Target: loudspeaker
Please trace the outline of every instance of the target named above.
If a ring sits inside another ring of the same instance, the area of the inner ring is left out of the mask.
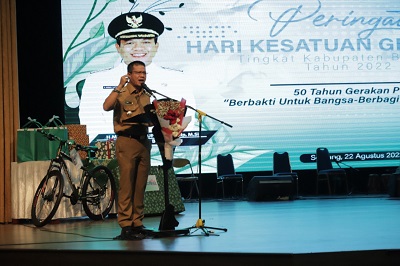
[[[396,173],[392,174],[389,178],[388,187],[388,193],[390,197],[399,197],[400,195],[400,173],[397,173],[397,170]]]
[[[291,200],[293,199],[294,191],[294,186],[293,177],[290,175],[281,175],[277,176],[254,176],[250,181],[248,185],[247,194],[248,200],[252,201],[275,200],[283,197],[287,197]]]

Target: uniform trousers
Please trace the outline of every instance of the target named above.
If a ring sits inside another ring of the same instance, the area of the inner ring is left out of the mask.
[[[144,196],[148,177],[150,169],[150,157],[151,143],[147,138],[139,140],[134,138],[122,136],[118,136],[116,142],[116,157],[118,161],[120,172],[120,183],[118,195],[118,222],[121,228],[129,226],[141,226],[143,225],[142,221],[144,217]]]

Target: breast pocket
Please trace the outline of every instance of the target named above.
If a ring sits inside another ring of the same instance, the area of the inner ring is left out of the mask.
[[[137,102],[135,101],[136,102],[128,101],[124,101],[123,106],[124,111],[128,113],[132,113],[136,112],[139,108],[139,106]]]

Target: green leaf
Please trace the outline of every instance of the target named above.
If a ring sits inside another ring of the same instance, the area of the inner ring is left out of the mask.
[[[184,3],[180,3],[179,8],[182,8],[184,5]]]
[[[91,28],[90,33],[90,38],[94,38],[102,36],[104,33],[104,26],[103,22],[101,22],[99,23],[93,27]]]
[[[64,75],[64,85],[66,85],[76,76],[82,73],[88,74],[92,71],[99,70],[99,65],[93,65],[91,64],[98,56],[109,53],[110,55],[112,52],[111,60],[115,62],[115,57],[120,57],[115,51],[115,40],[109,36],[101,39],[97,39],[97,41],[89,43],[83,46],[75,52],[69,56],[65,61],[63,65]],[[101,58],[103,65],[105,58]]]

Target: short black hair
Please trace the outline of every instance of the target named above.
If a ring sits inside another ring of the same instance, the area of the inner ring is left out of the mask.
[[[130,63],[129,63],[127,67],[127,69],[128,73],[132,73],[133,66],[137,65],[141,65],[145,67],[145,63],[144,63],[141,61],[134,61]]]

